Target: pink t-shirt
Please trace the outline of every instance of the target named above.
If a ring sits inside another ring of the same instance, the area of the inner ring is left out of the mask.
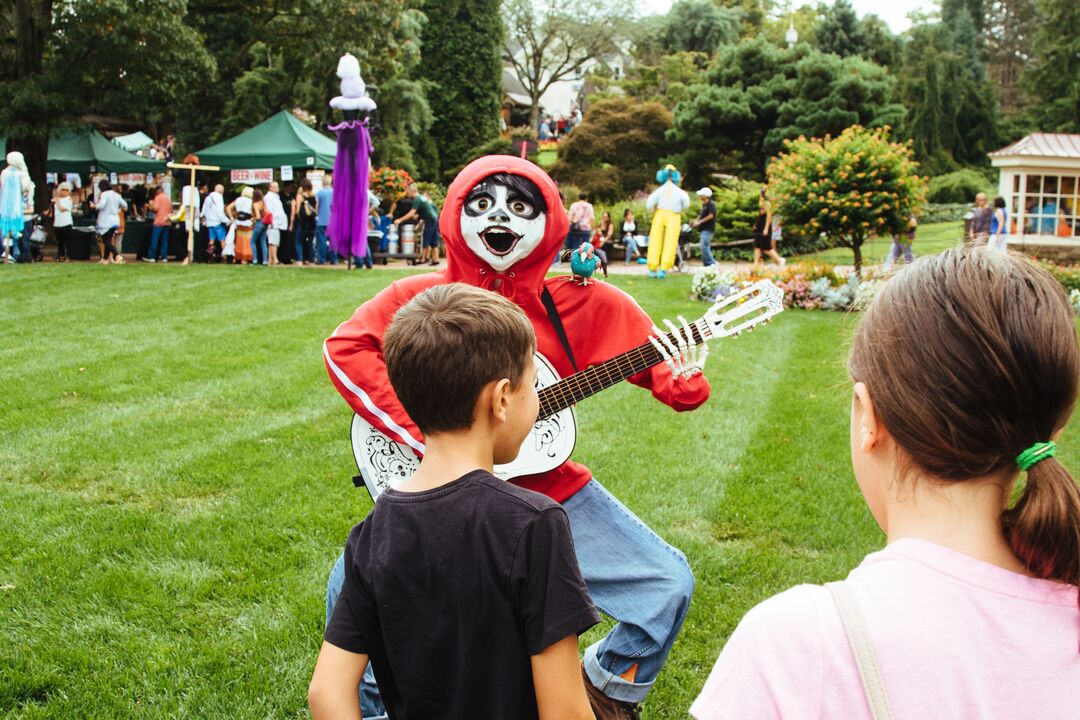
[[[922,540],[902,539],[867,557],[845,580],[865,618],[894,718],[1077,720],[1080,716],[1080,619],[1076,587],[1020,575]],[[871,715],[845,631],[827,588],[803,584],[771,598],[747,612],[728,642],[689,713],[699,720],[755,718],[871,720]]]

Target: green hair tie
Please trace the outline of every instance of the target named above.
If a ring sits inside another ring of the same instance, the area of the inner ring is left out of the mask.
[[[1016,462],[1021,471],[1027,471],[1041,460],[1055,456],[1056,452],[1056,445],[1054,441],[1036,443],[1021,453],[1016,458]]]

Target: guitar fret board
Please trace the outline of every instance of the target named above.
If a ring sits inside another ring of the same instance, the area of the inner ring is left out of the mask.
[[[539,401],[539,419],[544,419],[630,377],[664,361],[663,357],[649,342],[599,364],[573,374],[554,384],[538,391]],[[698,322],[690,325],[694,345],[702,343],[707,339]],[[664,337],[676,348],[679,343],[671,332]]]

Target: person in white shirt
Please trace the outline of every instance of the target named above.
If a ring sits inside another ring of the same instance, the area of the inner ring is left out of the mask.
[[[115,264],[124,264],[124,260],[114,243],[114,238],[120,224],[120,210],[126,210],[128,206],[125,200],[114,190],[107,179],[102,179],[97,186],[101,194],[96,204],[97,214],[96,229],[100,239],[101,264],[108,264],[110,261]]]
[[[70,182],[64,181],[57,186],[57,194],[53,202],[53,225],[58,244],[57,261],[65,263],[68,259],[69,247],[73,230],[73,221],[72,216],[73,202],[71,196],[72,188]]]
[[[275,181],[270,183],[268,191],[263,200],[267,210],[272,216],[272,222],[267,231],[267,240],[269,247],[269,265],[278,265],[277,251],[280,244],[280,231],[288,229],[288,218],[279,195],[279,184]]]
[[[212,246],[208,251],[220,256],[221,243],[225,241],[228,227],[230,220],[225,212],[225,204],[223,196],[224,186],[218,183],[212,192],[208,194],[202,206],[201,216],[207,229],[209,240]]]

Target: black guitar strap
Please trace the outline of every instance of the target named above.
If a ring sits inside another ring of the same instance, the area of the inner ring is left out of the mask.
[[[545,285],[541,295],[541,299],[551,323],[574,370],[579,371],[563,325],[553,299]]]

